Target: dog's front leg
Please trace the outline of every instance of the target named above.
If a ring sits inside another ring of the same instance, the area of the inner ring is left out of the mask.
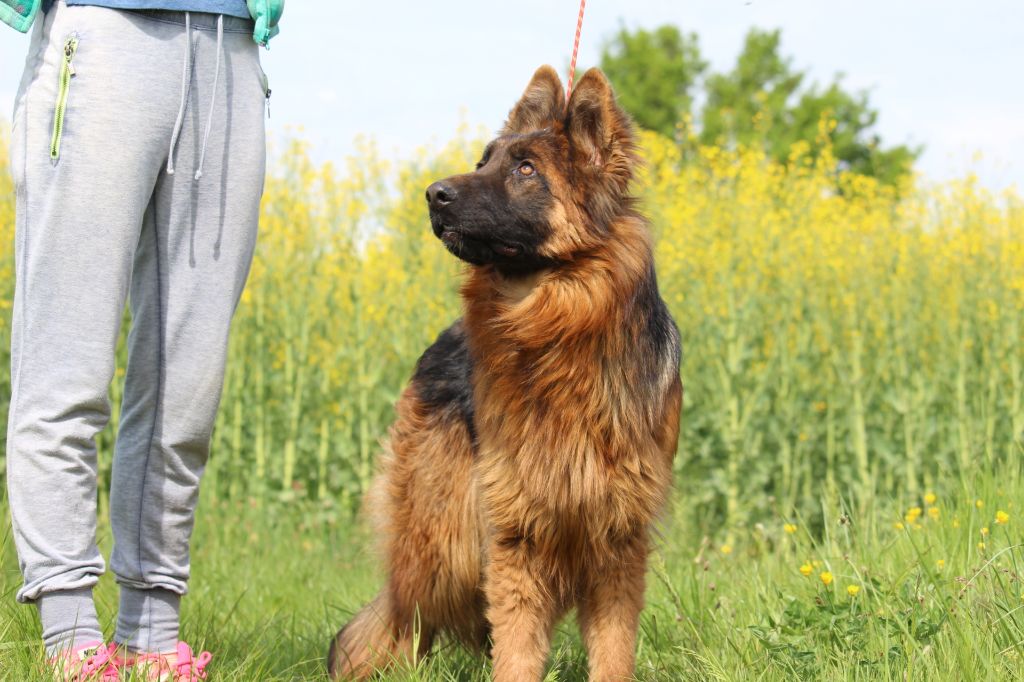
[[[587,651],[591,682],[622,682],[633,679],[635,660],[635,647],[640,615],[644,601],[647,542],[640,537],[627,542],[619,553],[598,569],[589,571],[578,609],[579,622]]]
[[[549,585],[550,571],[545,573],[525,542],[511,535],[497,534],[490,544],[485,579],[485,592],[488,604],[487,616],[492,628],[493,681],[498,682],[526,682],[541,680],[549,650],[551,633],[556,615],[556,608]]]

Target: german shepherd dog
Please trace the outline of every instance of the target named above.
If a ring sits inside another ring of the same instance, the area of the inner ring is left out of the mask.
[[[366,508],[377,522],[389,574],[385,588],[336,635],[328,655],[332,679],[367,678],[376,669],[426,656],[436,636],[445,634],[493,656],[493,679],[499,682],[541,680],[556,620],[576,606],[593,680],[623,680],[632,677],[651,530],[670,488],[682,398],[679,332],[658,292],[648,229],[629,192],[637,162],[632,125],[603,74],[594,68],[582,77],[567,103],[557,72],[547,65],[536,72],[497,139],[488,145],[474,171],[433,183],[426,192],[433,232],[450,251],[470,265],[462,290],[465,313],[420,358],[411,382],[402,395]]]

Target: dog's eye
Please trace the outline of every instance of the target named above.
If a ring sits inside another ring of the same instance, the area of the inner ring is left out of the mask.
[[[521,175],[525,176],[529,176],[534,174],[535,170],[534,166],[528,162],[522,162],[517,169],[517,170]]]

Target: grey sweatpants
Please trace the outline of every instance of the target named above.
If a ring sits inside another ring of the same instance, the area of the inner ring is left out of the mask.
[[[129,12],[89,6],[66,6],[62,0],[37,21],[15,107],[11,154],[16,194],[16,286],[12,325],[12,392],[7,441],[9,500],[24,583],[16,598],[38,602],[48,649],[101,639],[90,594],[105,566],[96,544],[97,465],[94,438],[109,419],[108,388],[115,370],[115,347],[126,300],[130,301],[129,357],[113,466],[111,521],[115,542],[111,564],[122,592],[116,640],[142,650],[173,650],[177,635],[178,597],[185,593],[189,576],[189,544],[198,490],[222,388],[230,320],[243,289],[254,249],[265,164],[265,83],[249,21],[224,16],[220,35],[216,15],[190,14],[171,12]],[[196,177],[205,145],[202,175]],[[169,152],[176,172],[168,173]]]

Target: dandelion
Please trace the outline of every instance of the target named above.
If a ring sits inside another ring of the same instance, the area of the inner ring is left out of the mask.
[[[796,532],[797,528],[796,524],[791,523],[787,523],[783,525],[783,530],[788,534],[792,534]]]
[[[819,577],[821,581],[826,587],[830,585],[833,581],[833,575],[828,571],[824,571],[820,573]]]
[[[937,497],[933,492],[929,491],[924,496],[924,502],[928,505],[934,505],[937,499]]]
[[[804,563],[799,567],[799,571],[804,577],[810,576],[813,571],[813,566],[809,563]]]
[[[723,555],[727,555],[731,553],[732,549],[731,545],[727,544],[725,544],[721,546],[720,550]]]
[[[1004,525],[1008,523],[1009,519],[1009,515],[1004,511],[998,510],[995,516],[995,523],[999,525]]]
[[[857,595],[861,589],[859,585],[852,584],[847,586],[846,590],[849,596],[853,597]]]

